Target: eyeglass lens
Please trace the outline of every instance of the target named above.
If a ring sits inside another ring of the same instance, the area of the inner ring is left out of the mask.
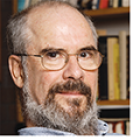
[[[61,69],[65,66],[66,62],[68,62],[69,57],[69,53],[68,55],[65,51],[59,50],[49,50],[51,51],[47,51],[44,55],[43,54],[42,61],[44,68],[51,70],[57,70]],[[79,51],[76,55],[77,55],[77,59],[80,66],[82,68],[86,70],[92,70],[96,69],[100,66],[102,59],[101,55],[100,54],[97,50],[81,50],[83,51]]]

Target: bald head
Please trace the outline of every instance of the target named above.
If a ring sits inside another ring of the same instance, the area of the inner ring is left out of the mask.
[[[92,35],[94,39],[96,45],[94,46],[97,46],[97,36],[95,28],[92,23],[88,18],[83,16],[79,11],[67,3],[62,1],[58,1],[52,0],[53,1],[48,0],[48,1],[41,2],[19,13],[11,18],[7,27],[7,40],[10,53],[10,54],[19,53],[25,53],[26,49],[29,45],[31,43],[35,40],[39,33],[42,33],[44,30],[44,26],[46,27],[47,25],[48,29],[52,28],[55,30],[57,27],[58,29],[57,24],[59,23],[64,27],[58,30],[66,30],[66,23],[67,21],[67,26],[75,25],[75,28],[80,27],[81,27],[81,29],[85,28],[85,25],[90,31],[91,32],[92,30]],[[82,21],[77,24],[76,25],[76,21]],[[73,30],[75,30],[74,28],[73,26]]]
[[[92,31],[88,23],[85,19],[83,15],[80,13],[74,8],[67,5],[55,5],[55,7],[50,7],[46,8],[46,5],[43,5],[32,10],[28,16],[28,25],[31,30],[33,37],[33,45],[34,47],[36,43],[38,47],[39,46],[47,46],[50,44],[54,46],[57,46],[59,43],[64,45],[64,47],[66,43],[67,46],[67,42],[71,42],[71,46],[73,43],[74,45],[76,41],[80,41],[79,38],[83,39],[83,40],[89,36],[89,42],[92,37],[93,39]],[[83,45],[84,47],[84,44],[81,44],[81,46]],[[96,46],[95,43],[94,46]],[[62,39],[63,37],[63,41]]]

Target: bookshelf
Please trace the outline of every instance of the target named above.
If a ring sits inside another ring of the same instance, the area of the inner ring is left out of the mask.
[[[128,99],[126,100],[101,100],[97,101],[98,107],[98,108],[102,110],[103,109],[129,109],[130,107],[130,100]]]
[[[119,30],[126,30],[126,31],[129,35],[129,29],[127,29],[129,25],[129,21],[130,7],[119,7],[117,8],[112,8],[93,10],[84,10],[82,11],[85,15],[90,16],[94,23],[98,30],[99,29],[107,30],[105,31],[109,33],[105,34],[111,36],[115,35],[117,36]],[[98,107],[99,111],[99,118],[102,120],[106,121],[112,127],[113,131],[119,133],[130,135],[130,130],[129,132],[130,125],[129,127],[130,119],[130,99],[122,100],[102,100],[98,99],[97,102]],[[112,30],[115,32],[110,32]],[[118,129],[116,130],[113,129]],[[124,132],[119,132],[122,131]]]
[[[91,17],[91,19],[93,19],[96,23],[96,19],[100,19],[98,20],[100,21],[105,18],[108,18],[106,19],[110,18],[113,19],[111,18],[116,18],[118,19],[123,17],[127,19],[129,19],[130,7],[120,7],[116,8],[108,8],[104,9],[90,10],[83,10],[82,13],[84,13],[86,15]],[[117,109],[122,108],[129,108],[130,102],[130,100],[128,99],[126,100],[99,100],[98,99],[97,104],[99,107],[101,109],[105,107],[106,108],[117,108],[115,109],[119,108]]]
[[[130,104],[130,100],[128,99],[126,100],[98,100],[97,103],[99,105],[103,105],[101,106],[106,105],[123,105],[121,106],[125,105],[129,105]]]
[[[91,18],[95,20],[95,19],[99,19],[101,20],[103,18],[113,18],[117,17],[118,18],[123,16],[124,17],[129,18],[130,8],[131,7],[119,7],[117,8],[109,8],[105,9],[89,10],[83,10],[82,13],[84,13],[86,15],[91,17]],[[98,99],[97,104],[101,109],[103,106],[107,106],[109,108],[111,106],[115,107],[116,108],[118,107],[119,109],[120,105],[123,109],[123,107],[126,108],[126,107],[129,108],[130,102],[130,100],[128,99],[126,100],[111,100],[113,101],[107,100],[99,100]]]
[[[97,16],[97,18],[101,18],[106,16],[110,17],[114,16],[112,17],[116,16],[120,16],[124,15],[125,16],[129,15],[130,9],[129,7],[120,7],[118,8],[111,8],[96,10],[83,10],[83,13],[89,16],[96,18]]]

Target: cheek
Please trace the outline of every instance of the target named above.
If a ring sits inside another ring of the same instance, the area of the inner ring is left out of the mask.
[[[39,104],[43,104],[47,96],[48,92],[48,91],[52,86],[60,81],[61,77],[60,75],[63,75],[58,71],[50,71],[42,70],[41,66],[40,68],[35,67],[37,68],[33,67],[35,66],[37,66],[35,65],[33,66],[31,64],[29,68],[28,66],[28,74],[29,88],[31,93],[30,93],[36,101]],[[38,64],[37,64],[38,67],[40,65]]]
[[[59,73],[61,72],[57,71],[47,71],[49,72],[45,71],[47,72],[42,72],[42,75],[40,77],[42,78],[40,79],[43,86],[44,85],[51,87],[55,84],[57,83],[57,80],[58,82],[61,76],[59,75],[63,75]]]
[[[49,89],[55,84],[57,83],[61,83],[59,81],[61,80],[61,76],[59,75],[63,75],[58,71],[47,71],[43,72],[40,72],[39,81],[39,83],[37,83],[41,86],[36,85],[39,87],[38,90],[40,93],[40,99],[42,96],[41,102],[43,103],[46,98],[48,94]]]
[[[97,90],[98,82],[98,70],[97,70],[93,72],[87,72],[86,75],[86,79],[85,77],[86,81],[87,85],[88,83],[88,86],[90,86],[92,93],[92,99],[96,99]]]

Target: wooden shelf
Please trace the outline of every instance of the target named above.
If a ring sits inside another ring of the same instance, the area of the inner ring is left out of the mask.
[[[97,101],[97,104],[100,105],[130,105],[130,100],[128,99],[126,100],[111,100],[113,101],[105,100],[101,100]]]
[[[16,14],[18,10],[17,11],[18,5],[18,4],[17,0],[13,0],[12,3],[13,1],[13,14]]]
[[[120,15],[128,15],[130,11],[130,8],[128,7],[121,7],[117,8],[111,8],[96,10],[83,10],[83,13],[89,16],[94,17],[101,17],[105,16]]]

